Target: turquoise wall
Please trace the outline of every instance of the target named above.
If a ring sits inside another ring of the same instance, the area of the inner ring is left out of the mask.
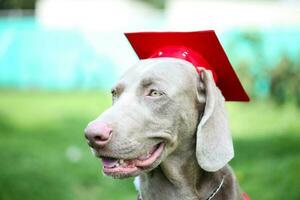
[[[38,24],[32,16],[25,18],[4,18],[0,19],[0,87],[54,89],[63,90],[72,89],[109,88],[116,79],[117,75],[116,71],[118,68],[112,57],[98,52],[94,46],[90,44],[79,30],[52,30],[44,28]],[[220,35],[220,39],[234,67],[238,67],[240,63],[247,62],[251,72],[257,77],[257,90],[263,93],[268,87],[268,80],[266,72],[268,68],[271,68],[277,65],[283,54],[296,61],[300,59],[300,28],[291,27],[286,29],[272,28],[261,30],[258,29],[249,31],[241,30],[236,30],[227,32]],[[114,38],[107,36],[103,39],[103,45],[120,50],[117,43]],[[106,40],[111,40],[112,45],[108,45]],[[100,40],[98,46],[102,45]],[[124,52],[129,50],[124,49]],[[101,33],[99,37],[101,40]]]
[[[27,18],[25,19],[4,19],[0,20],[0,86],[5,87],[28,88],[55,89],[90,88],[98,87],[103,88],[109,87],[115,78],[115,74],[112,68],[113,62],[105,57],[96,52],[94,48],[88,43],[80,32],[75,30],[69,30],[65,31],[59,30],[48,30],[38,25],[33,18]]]

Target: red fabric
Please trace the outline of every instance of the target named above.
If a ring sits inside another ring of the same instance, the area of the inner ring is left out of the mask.
[[[149,32],[125,33],[125,35],[140,59],[145,59],[157,57],[171,57],[183,59],[189,61],[196,67],[200,66],[208,69],[212,71],[217,85],[220,89],[223,95],[227,101],[249,101],[249,97],[244,90],[227,57],[214,31],[199,31],[197,32]],[[184,51],[188,53],[187,56],[183,56]]]
[[[244,200],[250,200],[250,197],[246,194],[248,193],[244,192],[242,193]]]
[[[182,46],[181,47],[177,46],[169,46],[157,50],[154,54],[150,56],[150,58],[167,57],[178,58],[184,60],[185,60],[191,63],[195,66],[198,73],[199,75],[200,73],[200,71],[196,68],[200,66],[201,66],[212,71],[215,82],[217,82],[217,76],[214,70],[201,55],[194,51],[186,47]]]

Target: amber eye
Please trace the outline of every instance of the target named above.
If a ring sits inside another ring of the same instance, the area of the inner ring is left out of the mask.
[[[148,96],[154,97],[158,97],[163,95],[164,93],[160,91],[156,90],[151,90]]]

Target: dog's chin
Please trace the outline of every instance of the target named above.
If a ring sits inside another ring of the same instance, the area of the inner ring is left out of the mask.
[[[149,172],[150,171],[157,167],[161,162],[164,153],[165,145],[164,143],[160,143],[156,145],[147,153],[147,154],[139,156],[138,158],[134,159],[121,159],[106,157],[101,157],[102,163],[103,168],[102,169],[104,174],[110,176],[114,178],[119,178],[119,179],[137,176],[143,173]]]

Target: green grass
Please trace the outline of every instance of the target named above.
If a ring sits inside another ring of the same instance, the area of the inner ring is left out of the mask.
[[[125,180],[116,180],[103,176],[100,170],[100,162],[92,156],[83,136],[83,130],[86,124],[110,105],[110,97],[100,92],[81,92],[63,93],[53,92],[49,93],[45,92],[0,91],[0,200],[7,200],[119,200],[132,200],[137,197],[131,179]],[[248,104],[234,103],[228,103],[228,109],[234,140],[236,156],[231,163],[236,173],[242,187],[254,200],[300,199],[300,119],[300,111],[290,105],[279,107],[269,102],[257,103]]]

